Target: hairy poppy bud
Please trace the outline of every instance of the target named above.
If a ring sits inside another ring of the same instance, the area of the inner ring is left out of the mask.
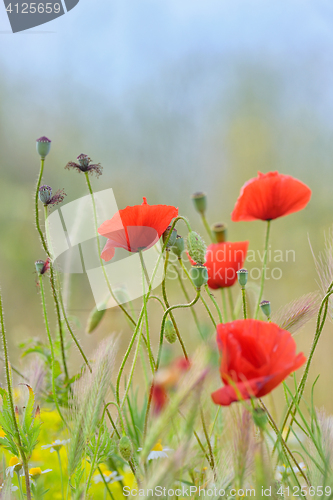
[[[193,282],[197,289],[198,289],[202,288],[200,287],[206,284],[208,280],[208,273],[207,268],[203,265],[198,264],[198,265],[193,266],[190,270],[190,275]]]
[[[189,255],[193,261],[197,264],[204,264],[205,260],[206,246],[203,240],[199,234],[193,231],[188,233],[187,240],[187,247]]]
[[[91,333],[95,330],[101,321],[105,314],[106,310],[105,308],[100,310],[97,308],[103,306],[100,304],[99,306],[95,306],[92,310],[88,318],[87,324],[86,327],[86,333],[90,334]],[[105,306],[105,302],[103,305]]]
[[[185,248],[185,245],[183,237],[179,235],[178,234],[176,240],[174,244],[171,248],[172,252],[180,258]]]
[[[260,305],[261,310],[268,319],[270,319],[271,315],[271,308],[270,301],[267,301],[265,300],[261,302]]]
[[[211,228],[213,233],[214,233],[217,243],[224,243],[226,240],[227,242],[227,227],[225,224],[221,223],[215,223]]]
[[[241,288],[245,288],[246,285],[248,280],[248,270],[243,268],[243,269],[238,270],[237,273],[238,282],[241,287]]]
[[[45,205],[49,204],[52,198],[52,189],[50,186],[44,185],[39,188],[39,192],[38,195],[41,202]]]
[[[207,206],[207,197],[206,193],[202,192],[197,192],[192,195],[192,197],[193,203],[195,208],[198,213],[203,214],[206,212]]]
[[[164,330],[164,335],[167,341],[171,344],[173,344],[177,339],[177,335],[173,324],[171,320],[166,320]]]
[[[132,444],[129,438],[125,435],[120,439],[118,446],[118,449],[120,454],[126,461],[130,460],[133,451]]]
[[[44,158],[49,154],[51,146],[51,140],[44,136],[36,140],[36,147],[38,154],[42,157],[40,158]]]
[[[167,243],[166,248],[169,249],[174,245],[176,241],[177,235],[177,231],[174,227]],[[170,233],[171,226],[168,226],[162,236],[163,240],[164,244],[165,243]]]
[[[267,422],[267,415],[265,411],[261,408],[255,408],[252,413],[253,419],[254,422],[256,426],[263,430],[266,428]]]

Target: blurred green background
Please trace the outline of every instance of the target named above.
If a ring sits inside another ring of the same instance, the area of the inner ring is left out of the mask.
[[[0,60],[0,280],[3,293],[11,357],[20,365],[18,342],[32,336],[45,337],[34,266],[35,260],[44,258],[34,225],[33,192],[39,167],[34,141],[42,134],[52,138],[52,150],[47,159],[43,182],[56,189],[64,188],[67,194],[66,203],[86,193],[84,176],[64,170],[66,163],[84,152],[105,168],[102,177],[92,180],[95,191],[113,187],[119,208],[140,203],[145,195],[149,202],[174,205],[191,220],[193,227],[207,237],[189,197],[196,190],[205,190],[209,198],[208,218],[210,222],[224,221],[229,225],[229,240],[249,239],[251,250],[262,249],[265,227],[261,222],[230,224],[230,215],[242,184],[260,171],[276,170],[295,176],[309,185],[314,193],[306,210],[273,222],[271,249],[295,250],[296,262],[282,263],[283,279],[266,283],[265,299],[271,299],[273,311],[300,295],[318,289],[308,236],[316,254],[321,250],[333,220],[333,93],[333,7],[329,1],[263,0],[223,1],[163,0],[155,1],[103,0],[96,2],[81,1],[71,12],[47,25],[25,33],[11,34],[4,7],[0,6],[0,41],[2,48]],[[131,331],[119,310],[109,311],[102,327],[89,338],[84,332],[85,321],[94,303],[85,275],[73,275],[69,313],[78,316],[82,326],[77,332],[88,353],[103,336],[115,331],[121,333],[121,353],[127,344]],[[321,372],[315,403],[333,410],[333,402],[326,388],[333,380],[332,360],[333,340],[332,323],[327,324],[310,372],[312,379]],[[194,325],[187,320],[187,312],[177,314],[186,339],[194,350],[198,337]],[[313,321],[297,335],[298,348],[308,352],[314,329]],[[157,340],[161,311],[157,308],[152,328]],[[180,301],[181,295],[171,282],[171,302]],[[72,371],[79,360],[73,347]],[[180,354],[176,345],[172,352]]]

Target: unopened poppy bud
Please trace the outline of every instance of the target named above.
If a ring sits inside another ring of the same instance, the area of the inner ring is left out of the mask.
[[[124,459],[124,460],[129,461],[132,455],[133,450],[131,441],[130,440],[125,434],[120,440],[118,445],[118,449],[120,454]]]
[[[181,257],[183,252],[184,252],[185,246],[184,240],[182,236],[178,235],[177,236],[176,240],[174,244],[171,248],[172,252],[180,258]]]
[[[169,249],[175,244],[177,236],[177,231],[174,227],[167,243],[166,248]],[[169,235],[170,234],[171,226],[168,226],[162,236],[164,244],[166,242]]]
[[[177,340],[177,336],[176,331],[173,324],[171,320],[166,320],[164,330],[164,335],[167,341],[171,344],[172,344]]]
[[[222,243],[226,241],[227,241],[227,227],[225,224],[221,223],[215,223],[211,228],[215,236],[217,243]]]
[[[197,289],[199,289],[208,282],[208,273],[207,268],[203,265],[194,265],[190,270],[190,275],[193,282]]]
[[[270,319],[271,315],[271,306],[270,301],[267,301],[265,300],[260,303],[260,307],[265,316],[269,319]]]
[[[239,285],[243,288],[246,286],[248,279],[248,270],[243,268],[237,271],[237,277]]]
[[[50,186],[44,185],[39,188],[39,192],[38,195],[41,202],[45,205],[49,204],[49,203],[52,198],[52,189]]]
[[[255,408],[252,413],[253,419],[254,422],[256,426],[263,430],[266,428],[267,422],[267,415],[265,411],[261,408]]]
[[[38,154],[42,157],[40,158],[44,158],[49,154],[51,146],[51,140],[44,136],[36,140],[36,147]]]
[[[197,212],[203,215],[206,211],[207,207],[207,197],[206,193],[202,192],[197,192],[192,195],[193,204]]]
[[[106,310],[105,308],[100,310],[99,311],[99,307],[102,307],[101,303],[99,306],[95,306],[92,310],[88,318],[87,324],[86,327],[86,333],[90,334],[91,333],[96,329],[101,321],[105,314]],[[105,302],[103,305],[106,306]]]
[[[187,240],[187,247],[189,255],[193,261],[197,264],[204,264],[205,261],[206,247],[205,243],[199,234],[193,231],[188,233]]]

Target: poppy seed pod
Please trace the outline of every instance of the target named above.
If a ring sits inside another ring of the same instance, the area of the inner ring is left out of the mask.
[[[271,308],[270,301],[267,301],[265,300],[260,303],[260,307],[265,316],[269,319],[270,319],[271,315]]]
[[[39,195],[39,200],[45,205],[49,204],[52,198],[52,189],[50,186],[44,185],[39,188],[38,197]]]
[[[188,233],[187,240],[187,245],[188,253],[192,260],[197,264],[203,265],[205,261],[206,247],[205,243],[199,234],[193,231]]]
[[[256,426],[263,430],[266,428],[267,422],[268,420],[266,412],[261,408],[257,407],[252,412],[253,420]]]
[[[177,236],[177,230],[174,228],[173,228],[167,244],[165,249],[169,249],[175,244]],[[168,226],[166,230],[164,232],[162,236],[162,237],[164,244],[167,240],[170,233],[171,227],[172,226]]]
[[[193,282],[197,289],[199,289],[207,283],[208,279],[208,272],[206,266],[198,264],[198,265],[193,266],[190,270],[190,275]]]
[[[237,271],[237,276],[238,282],[241,287],[241,288],[245,288],[246,285],[248,280],[248,270],[243,268]]]
[[[171,320],[166,320],[164,328],[164,335],[166,340],[171,344],[173,344],[177,339],[177,335],[173,324]]]
[[[185,245],[184,240],[182,236],[178,235],[177,236],[176,240],[174,244],[171,248],[172,252],[179,258],[181,258],[183,251],[184,253]]]
[[[41,157],[43,159],[49,154],[51,146],[51,140],[50,140],[46,137],[44,136],[36,140],[36,148],[38,153]]]
[[[227,226],[223,223],[215,223],[211,228],[213,233],[214,233],[216,240],[217,243],[225,243],[223,242],[227,241]]]
[[[120,455],[125,459],[123,460],[129,461],[132,455],[133,451],[132,444],[129,438],[125,435],[123,435],[119,442],[118,447],[118,448]]]
[[[49,257],[46,261],[40,260],[36,261],[35,263],[35,267],[38,275],[42,275],[46,273],[50,268],[50,260]]]
[[[192,195],[193,204],[197,212],[203,215],[206,211],[207,207],[207,197],[206,193],[202,192],[197,192]]]
[[[90,334],[91,333],[96,329],[101,321],[105,314],[106,310],[105,308],[99,310],[99,308],[106,305],[107,304],[103,303],[93,308],[89,316],[86,327],[86,333]]]

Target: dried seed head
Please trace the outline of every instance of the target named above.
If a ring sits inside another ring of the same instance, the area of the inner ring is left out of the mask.
[[[179,235],[178,234],[176,240],[174,244],[171,248],[171,251],[179,258],[181,257],[183,252],[185,248],[185,245],[183,237]]]
[[[197,192],[192,195],[193,204],[197,212],[203,215],[205,212],[207,208],[207,197],[206,193],[202,192]]]
[[[199,289],[207,283],[208,279],[208,273],[207,268],[203,265],[198,264],[198,265],[193,266],[190,270],[190,275],[193,282],[197,289]]]
[[[91,164],[92,160],[89,156],[84,154],[81,154],[77,157],[78,163],[74,162],[68,162],[66,166],[65,165],[65,169],[75,169],[79,172],[83,172],[91,174],[95,173],[97,178],[98,177],[102,174],[102,168],[100,163],[98,164]]]
[[[168,249],[174,245],[176,241],[177,235],[177,230],[174,228],[173,228],[167,244],[166,247]],[[170,234],[171,226],[168,226],[164,233],[163,232],[162,238],[164,243],[166,242],[169,235]]]
[[[270,319],[271,315],[271,306],[270,301],[264,300],[260,303],[261,312],[262,311],[265,316],[269,319]]]
[[[245,288],[246,285],[248,280],[248,270],[244,268],[237,271],[237,276],[239,285],[243,288]]]

